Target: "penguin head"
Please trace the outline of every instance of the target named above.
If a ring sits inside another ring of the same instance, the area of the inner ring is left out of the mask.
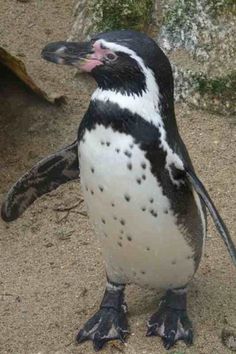
[[[86,72],[93,76],[99,87],[106,90],[110,89],[123,92],[130,94],[141,94],[147,89],[148,81],[152,75],[160,90],[167,91],[173,95],[173,85],[171,68],[168,59],[156,43],[156,42],[143,33],[129,30],[118,30],[120,31],[105,32],[92,37],[90,41],[84,42],[57,42],[48,44],[42,51],[42,57],[47,60],[58,64],[71,65],[77,67],[80,72]]]

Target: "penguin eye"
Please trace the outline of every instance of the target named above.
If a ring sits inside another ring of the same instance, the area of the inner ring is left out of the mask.
[[[117,56],[113,53],[108,53],[105,58],[109,61],[112,62],[116,60],[117,58]]]

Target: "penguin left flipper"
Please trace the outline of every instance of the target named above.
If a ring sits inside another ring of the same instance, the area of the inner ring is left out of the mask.
[[[71,180],[78,179],[79,177],[79,167],[78,158],[77,141],[76,141],[70,145],[43,159],[39,162],[16,182],[9,191],[1,207],[1,216],[4,221],[9,222],[18,218],[27,208],[31,204],[39,197],[55,189],[61,185]]]
[[[234,264],[236,267],[236,248],[232,240],[228,230],[224,222],[218,212],[214,204],[204,186],[193,171],[190,169],[185,169],[186,177],[188,181],[193,188],[201,198],[204,203],[209,211],[211,215],[216,227],[220,234],[226,246]]]

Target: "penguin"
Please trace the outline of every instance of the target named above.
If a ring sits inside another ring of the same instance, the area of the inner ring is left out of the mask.
[[[147,288],[162,289],[166,292],[160,302],[159,306],[147,322],[147,336],[160,336],[166,349],[171,348],[177,341],[182,340],[187,344],[193,344],[193,327],[187,313],[187,288],[198,268],[202,256],[206,231],[206,208],[208,209],[235,265],[236,265],[236,249],[225,225],[205,188],[196,175],[187,150],[179,134],[175,117],[172,69],[168,59],[154,40],[142,33],[129,30],[121,30],[101,33],[82,43],[62,41],[48,44],[42,51],[42,57],[46,60],[57,64],[74,66],[81,72],[87,72],[97,81],[97,87],[79,127],[77,140],[72,144],[42,160],[20,179],[9,191],[2,205],[1,214],[4,221],[12,221],[19,217],[32,202],[42,195],[71,180],[80,181],[90,218],[102,246],[107,278],[106,289],[99,309],[85,324],[77,335],[77,342],[91,340],[96,351],[101,349],[107,341],[116,339],[124,341],[129,332],[124,291],[127,284],[134,283]]]

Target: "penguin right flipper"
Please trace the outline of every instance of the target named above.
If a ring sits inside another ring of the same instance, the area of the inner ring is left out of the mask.
[[[78,179],[79,177],[79,166],[78,159],[77,140],[74,143],[43,159],[17,181],[11,188],[7,194],[5,199],[2,205],[1,212],[2,219],[7,222],[17,219],[27,208],[30,205],[39,197],[55,189],[61,185],[71,180]]]
[[[218,212],[214,204],[204,186],[200,180],[198,178],[194,172],[187,169],[186,171],[186,175],[188,180],[194,189],[198,194],[201,198],[205,204],[211,215],[216,227],[220,234],[226,246],[234,264],[236,267],[236,248],[232,240],[228,230],[226,226]]]

